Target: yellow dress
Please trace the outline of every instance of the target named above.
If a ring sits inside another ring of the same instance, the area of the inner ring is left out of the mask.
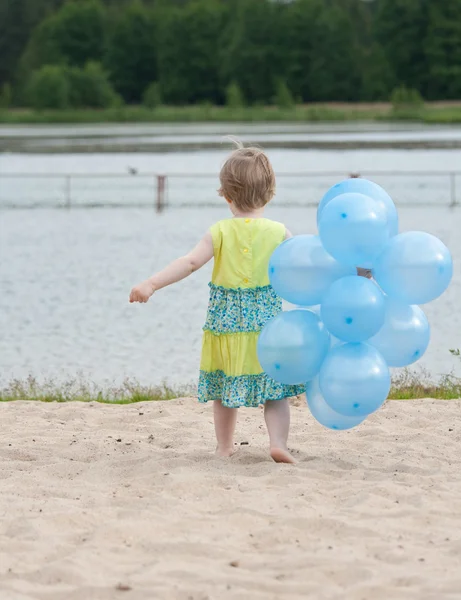
[[[286,236],[285,225],[266,219],[240,219],[235,218],[218,222],[211,229],[214,251],[214,264],[207,317],[204,328],[199,384],[199,401],[221,400],[224,406],[233,408],[244,406],[255,407],[269,400],[278,400],[303,393],[305,386],[289,386],[278,383],[263,372],[257,357],[257,345],[259,334],[265,324],[282,310],[282,302],[270,285],[268,274],[268,263],[273,252]]]

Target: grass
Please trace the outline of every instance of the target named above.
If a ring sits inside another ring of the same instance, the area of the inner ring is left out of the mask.
[[[270,106],[257,106],[234,108],[204,104],[189,106],[162,106],[152,109],[141,106],[128,106],[101,110],[81,109],[35,111],[28,109],[16,109],[0,110],[0,124],[61,124],[70,123],[74,124],[115,123],[172,123],[217,122],[321,122],[326,121],[335,122],[358,121],[415,121],[427,123],[461,123],[461,104],[451,103],[429,103],[424,106],[393,108],[391,104],[366,104],[357,103],[353,104],[323,104],[299,105],[288,108],[282,108]]]
[[[30,375],[25,380],[15,379],[0,388],[0,402],[8,402],[22,400],[30,400],[46,402],[68,402],[72,401],[85,402],[95,402],[109,404],[130,404],[147,401],[161,401],[193,395],[195,389],[191,386],[185,386],[172,388],[166,384],[156,386],[142,385],[130,379],[126,379],[119,386],[99,386],[95,383],[87,382],[81,375],[62,383],[49,378],[41,381]]]
[[[443,124],[452,124],[461,123],[461,106],[454,106],[452,107],[447,107],[443,109],[437,108],[429,108],[425,110],[424,115],[424,120],[426,123]]]
[[[438,382],[434,382],[429,375],[424,370],[412,371],[405,369],[393,378],[389,399],[398,400],[405,400],[429,398],[444,400],[461,399],[461,379],[451,375],[444,375]]]
[[[24,380],[15,379],[0,388],[0,402],[9,402],[23,400],[49,402],[95,402],[107,404],[130,404],[147,401],[164,401],[182,397],[195,397],[198,392],[194,385],[175,387],[171,387],[165,384],[158,386],[142,385],[135,381],[127,379],[119,386],[99,386],[93,383],[89,383],[80,376],[63,383],[50,379],[39,381],[35,377],[30,376]],[[439,382],[435,383],[431,380],[429,374],[422,370],[414,371],[404,370],[394,378],[389,399],[402,400],[428,398],[444,400],[461,399],[461,379],[457,378],[452,375],[444,376]]]
[[[274,107],[251,107],[233,108],[203,105],[181,107],[161,106],[155,109],[150,109],[140,106],[130,106],[101,110],[48,110],[39,112],[30,110],[16,110],[0,111],[0,123],[9,124],[40,124],[91,123],[183,123],[206,122],[302,122],[367,120],[377,117],[377,111],[356,109],[346,110],[325,106],[313,106],[309,107],[301,106],[285,109]]]

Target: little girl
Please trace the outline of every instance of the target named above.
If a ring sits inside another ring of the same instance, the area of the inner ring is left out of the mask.
[[[233,436],[239,407],[257,407],[264,404],[264,414],[269,436],[271,457],[277,462],[294,463],[287,447],[290,419],[288,398],[304,392],[303,386],[290,386],[279,384],[263,372],[257,357],[257,343],[260,332],[266,323],[282,310],[282,302],[270,285],[268,277],[268,262],[275,248],[291,235],[284,225],[264,218],[264,209],[275,194],[275,176],[268,158],[260,149],[239,147],[228,158],[220,173],[220,196],[225,198],[233,215],[230,219],[220,221],[211,228],[194,250],[131,290],[130,302],[146,302],[157,291],[190,275],[214,258],[214,265],[207,318],[205,322],[199,382],[199,402],[213,401],[215,430],[217,441],[217,455],[227,457],[234,453]]]

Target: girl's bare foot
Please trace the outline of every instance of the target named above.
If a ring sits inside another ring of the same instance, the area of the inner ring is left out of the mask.
[[[215,455],[219,457],[228,457],[232,456],[235,452],[235,451],[234,447],[220,447],[218,446],[215,451]]]
[[[270,442],[270,455],[275,462],[292,464],[296,462],[287,449],[287,444],[290,421],[290,409],[288,399],[281,400],[267,401],[265,405],[265,419],[268,430]]]
[[[271,448],[270,451],[271,458],[278,463],[282,463],[295,464],[296,462],[293,456],[289,453],[288,449],[278,448]]]

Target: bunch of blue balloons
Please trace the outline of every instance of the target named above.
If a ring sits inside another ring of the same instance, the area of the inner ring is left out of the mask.
[[[331,429],[342,430],[356,426],[385,402],[391,386],[390,367],[406,367],[422,357],[429,345],[430,331],[428,320],[419,305],[433,301],[446,290],[452,278],[453,266],[449,250],[439,239],[425,232],[412,231],[398,234],[398,215],[395,205],[385,190],[373,182],[359,178],[346,180],[334,186],[325,194],[318,208],[317,217],[319,235],[300,235],[287,240],[276,249],[270,260],[269,273],[271,284],[278,295],[299,308],[281,313],[267,324],[261,333],[258,344],[258,357],[263,370],[275,380],[285,384],[307,384],[307,403],[314,417],[323,425]],[[357,277],[357,268],[370,270],[373,278]]]

